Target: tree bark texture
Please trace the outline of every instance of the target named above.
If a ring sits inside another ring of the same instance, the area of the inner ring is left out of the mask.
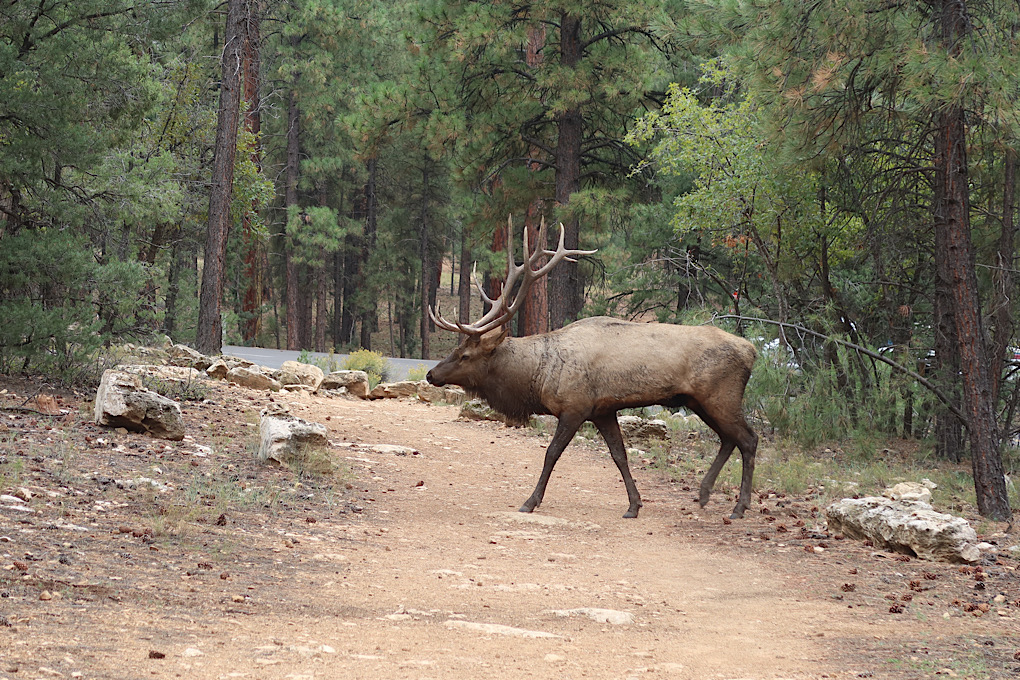
[[[960,406],[959,365],[959,354],[957,350],[957,336],[951,292],[950,274],[947,261],[937,256],[934,297],[935,339],[933,368],[934,374],[933,379],[943,392],[951,398],[956,405]],[[940,402],[934,405],[935,454],[938,458],[958,462],[963,459],[965,442],[962,422]],[[935,253],[946,252],[946,245],[942,242],[945,237],[944,230],[935,229]]]
[[[935,229],[944,232],[945,253],[936,252],[936,259],[946,259],[949,274],[963,388],[971,447],[971,455],[978,509],[982,516],[1007,521],[1011,516],[1001,457],[993,397],[992,378],[982,322],[975,261],[970,230],[965,111],[960,106],[949,106],[935,115]],[[943,0],[940,4],[943,43],[950,54],[959,54],[961,40],[969,30],[969,19],[965,0]]]
[[[508,274],[508,271],[504,269],[503,271],[496,270],[490,273],[487,283],[487,294],[490,299],[495,300],[503,293],[503,285]],[[502,257],[498,257],[496,261],[504,262],[506,248],[512,248],[512,243],[508,243],[506,230],[498,227],[493,234],[491,250],[494,254],[503,253]],[[487,313],[489,305],[483,303],[483,313]]]
[[[547,332],[549,328],[548,280],[544,276],[534,283],[526,296],[518,316],[518,336],[534,335]],[[543,216],[544,202],[541,198],[536,196],[528,205],[525,216],[525,225],[531,252],[535,252],[546,247],[546,242],[539,242],[539,227]],[[526,63],[531,70],[540,68],[543,61],[543,51],[547,34],[543,24],[535,24],[529,27],[526,54]],[[529,151],[528,170],[538,173],[544,165],[538,162],[542,155],[541,149],[533,144]],[[543,265],[547,258],[541,258],[538,264]],[[522,253],[526,261],[531,253]]]
[[[365,236],[364,247],[360,259],[360,285],[367,287],[369,256],[376,248],[377,220],[377,172],[378,166],[376,157],[372,157],[367,162],[368,176],[365,187]],[[371,350],[371,333],[376,330],[377,322],[377,304],[374,296],[366,296],[365,308],[361,310],[361,347],[367,350]]]
[[[222,77],[218,113],[206,241],[195,349],[207,355],[219,354],[222,346],[221,302],[223,293],[226,248],[230,224],[230,206],[234,173],[240,105],[242,61],[247,4],[246,0],[230,0],[228,4],[224,46],[221,58]]]
[[[422,177],[422,188],[420,212],[420,246],[421,268],[420,284],[421,304],[420,327],[421,341],[421,359],[430,359],[429,324],[430,320],[427,311],[430,303],[431,269],[432,265],[429,250],[428,198],[429,188],[429,160],[427,155],[423,164]]]
[[[460,267],[458,281],[458,318],[460,322],[466,324],[471,322],[471,307],[472,291],[471,270],[471,252],[468,244],[467,227],[462,224],[461,242]]]
[[[997,404],[1005,363],[1012,358],[1009,352],[1009,346],[1014,333],[1015,325],[1012,313],[1012,302],[1015,298],[1016,289],[1012,271],[1016,261],[1016,242],[1015,203],[1017,154],[1015,149],[1009,148],[1005,151],[1004,164],[1002,226],[996,250],[996,266],[993,272],[994,291],[992,316],[994,327],[992,348],[993,356],[993,404]]]
[[[579,105],[562,112],[558,119],[558,132],[556,153],[555,200],[558,207],[567,206],[573,193],[579,190],[580,183],[583,119]],[[548,289],[550,328],[556,330],[578,317],[583,306],[583,287],[577,262],[563,261],[549,273]],[[581,18],[564,12],[561,16],[560,28],[561,65],[568,70],[575,69],[582,57],[581,28]],[[579,226],[576,218],[569,217],[563,221],[565,236],[565,248],[577,250],[579,242]]]
[[[296,241],[297,222],[287,219],[284,249],[285,257],[287,350],[300,350],[300,323],[299,278],[298,266],[292,254]],[[296,82],[288,96],[288,120],[286,145],[285,194],[285,205],[290,215],[290,207],[298,205],[298,190],[300,154],[300,111],[297,100]]]
[[[343,298],[343,306],[341,314],[340,336],[339,345],[348,345],[353,343],[356,320],[356,305],[354,301],[359,275],[361,238],[355,234],[348,234],[345,238],[345,245],[343,253],[343,276],[342,280]]]
[[[255,146],[252,150],[252,163],[261,171],[261,151],[259,138],[261,127],[260,76],[260,20],[258,2],[249,5],[246,20],[246,37],[243,55],[244,79],[244,99],[246,103],[245,124],[254,141]],[[242,301],[243,318],[241,332],[246,343],[253,343],[260,330],[261,323],[260,310],[262,303],[262,278],[260,250],[258,241],[254,236],[252,221],[253,210],[242,215],[242,226],[244,241],[244,273],[246,285]]]

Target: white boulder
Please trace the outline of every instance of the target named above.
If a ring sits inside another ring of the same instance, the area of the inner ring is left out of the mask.
[[[641,440],[649,440],[654,439],[663,440],[667,439],[668,434],[666,422],[662,420],[658,419],[647,420],[638,416],[624,415],[618,417],[621,430],[624,436],[628,441]]]
[[[283,465],[301,456],[305,448],[328,447],[327,429],[321,424],[311,422],[292,416],[266,414],[262,417],[260,425],[260,442],[256,458],[263,462],[269,460]]]
[[[177,441],[184,439],[185,429],[180,407],[176,402],[143,387],[140,376],[112,369],[104,372],[95,402],[94,419],[97,424],[114,427],[120,427],[137,432],[147,432],[154,437]]]
[[[359,370],[338,370],[325,375],[318,388],[322,391],[332,391],[345,390],[352,395],[364,399],[368,398],[369,392],[369,380],[366,372]]]
[[[928,504],[917,501],[893,500],[881,497],[867,497],[859,499],[844,499],[831,504],[825,511],[829,530],[859,540],[869,540],[878,548],[911,555],[924,559],[960,563],[977,562],[982,556],[975,530],[965,519],[936,511]]]
[[[324,373],[319,367],[309,364],[302,363],[297,361],[285,361],[275,373],[275,377],[283,386],[294,385],[301,385],[309,387],[313,391],[318,389],[324,378]]]
[[[922,483],[910,482],[902,482],[884,490],[882,495],[893,500],[916,501],[930,504],[932,495],[931,491],[931,487],[927,486]]]
[[[416,397],[419,389],[420,383],[425,381],[399,381],[391,383],[381,383],[374,388],[369,394],[369,399],[396,398],[401,398]]]
[[[237,366],[231,369],[226,373],[225,378],[229,381],[244,387],[259,390],[279,391],[282,387],[281,383],[272,377],[262,372],[260,368],[254,365],[250,367]]]

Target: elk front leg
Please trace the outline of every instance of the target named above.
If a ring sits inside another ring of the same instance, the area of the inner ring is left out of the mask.
[[[554,467],[563,451],[573,438],[577,430],[583,422],[583,418],[562,414],[559,417],[556,430],[546,452],[544,464],[539,480],[532,494],[519,509],[520,512],[530,513],[541,504],[549,480]]]
[[[636,518],[642,505],[638,490],[630,472],[626,450],[621,430],[615,413],[592,420],[610,449],[610,453],[622,476],[627,491],[629,502],[629,510],[622,516],[626,518]]]

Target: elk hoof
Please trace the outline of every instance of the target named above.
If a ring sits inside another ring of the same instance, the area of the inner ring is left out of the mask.
[[[636,502],[631,504],[627,512],[622,516],[625,518],[637,518],[640,509],[643,505],[640,500]]]
[[[730,519],[742,519],[744,516],[744,509],[735,509],[731,515],[730,514]]]
[[[534,511],[535,504],[528,502],[526,502],[519,508],[519,512],[524,513],[530,513]]]

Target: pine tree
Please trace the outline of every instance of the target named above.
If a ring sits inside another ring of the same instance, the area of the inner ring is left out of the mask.
[[[564,223],[567,248],[578,248],[581,216],[594,222],[606,202],[599,189],[621,190],[630,167],[639,159],[634,149],[622,143],[628,124],[647,107],[655,107],[664,91],[669,64],[661,49],[672,5],[655,2],[612,2],[593,0],[581,2],[493,3],[464,0],[434,4],[426,15],[433,32],[423,40],[438,79],[447,84],[437,108],[454,120],[446,125],[458,132],[458,156],[462,179],[475,187],[487,186],[493,199],[509,204],[505,212],[522,213],[538,197],[554,210],[547,221]],[[584,281],[576,263],[565,263],[549,276],[550,327],[556,328],[579,315],[584,297]],[[537,25],[545,27],[540,59],[526,57],[530,44],[534,51]]]
[[[776,134],[796,161],[836,157],[873,159],[914,178],[908,189],[913,195],[928,192],[934,245],[936,327],[944,336],[935,346],[941,362],[958,357],[979,509],[985,516],[1003,519],[1009,516],[992,389],[975,264],[971,220],[971,168],[967,151],[968,142],[983,138],[998,146],[1015,147],[1017,128],[1015,75],[1020,64],[1014,28],[1018,22],[1016,7],[960,2],[906,2],[876,7],[871,3],[804,3],[776,0],[755,7],[705,4],[708,34],[735,38],[731,54],[739,72],[769,110]],[[971,134],[980,127],[982,136]]]
[[[222,345],[221,307],[224,285],[226,248],[231,222],[230,208],[233,186],[240,107],[241,83],[241,67],[245,45],[249,4],[247,0],[229,0],[221,64],[222,74],[211,192],[210,191],[209,215],[196,343],[196,349],[208,355],[218,354]]]

